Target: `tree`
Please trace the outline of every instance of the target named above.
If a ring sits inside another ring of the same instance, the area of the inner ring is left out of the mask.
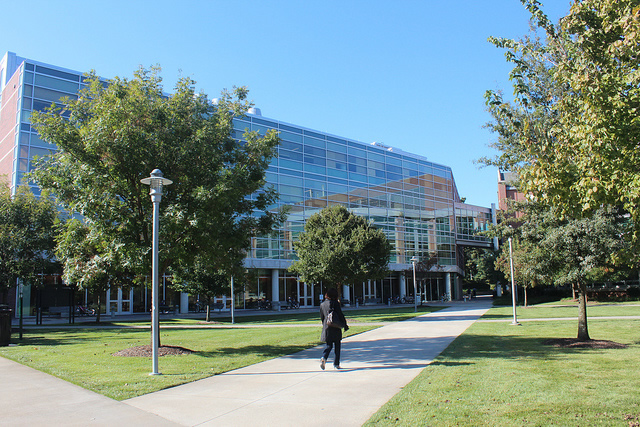
[[[355,215],[339,204],[324,209],[310,217],[307,221],[303,232],[294,244],[294,248],[299,259],[293,263],[289,270],[301,276],[302,280],[308,283],[316,283],[323,282],[330,286],[359,283],[368,279],[377,280],[386,277],[392,247],[382,230],[376,228],[363,217]]]
[[[424,290],[426,295],[426,280],[430,275],[434,271],[442,271],[442,266],[438,265],[438,259],[437,255],[434,251],[433,253],[429,253],[427,257],[415,263],[416,290],[420,282],[422,282],[425,284],[425,288]],[[413,281],[414,273],[413,265],[412,267],[403,271],[405,278],[409,280]],[[431,298],[430,291],[429,293],[429,298]]]
[[[513,83],[513,101],[505,102],[501,93],[488,91],[487,104],[493,120],[487,127],[498,134],[498,140],[493,145],[501,154],[493,159],[480,159],[486,164],[497,165],[503,169],[517,172],[520,178],[519,189],[542,203],[557,207],[560,214],[573,218],[588,216],[603,205],[620,206],[630,213],[634,227],[633,238],[637,245],[640,234],[640,155],[636,147],[640,136],[640,121],[636,115],[640,105],[640,49],[640,0],[582,0],[573,3],[569,14],[555,27],[542,11],[538,0],[520,0],[532,13],[532,22],[538,33],[518,41],[499,38],[489,39],[497,46],[504,49],[507,60],[515,64],[510,76]]]
[[[179,267],[173,275],[174,284],[174,288],[180,291],[188,293],[192,295],[198,295],[206,301],[206,322],[211,321],[210,311],[211,300],[216,296],[223,295],[230,291],[230,280],[232,276],[238,282],[245,280],[249,274],[243,265],[242,259],[238,259],[232,269],[222,270],[217,270],[210,265],[205,264],[201,259],[197,258],[193,265]],[[231,295],[233,305],[235,296]]]
[[[573,284],[579,292],[578,340],[589,340],[587,321],[587,282],[603,276],[604,268],[612,265],[614,255],[623,249],[623,242],[620,238],[621,231],[627,222],[612,209],[600,208],[590,217],[565,221],[562,225],[550,229],[542,243],[547,249],[555,254],[555,265],[554,274],[556,282],[562,284]]]
[[[278,198],[273,188],[265,188],[265,171],[276,150],[279,140],[276,133],[271,131],[262,136],[255,132],[246,132],[241,143],[232,138],[233,118],[242,116],[250,106],[245,88],[235,88],[233,94],[224,91],[218,103],[214,105],[204,94],[195,92],[193,80],[186,78],[179,79],[173,94],[164,95],[158,68],[140,69],[132,80],[116,78],[104,84],[92,73],[86,80],[87,88],[80,91],[78,100],[64,99],[62,106],[54,106],[45,113],[33,112],[32,122],[45,140],[57,145],[57,152],[43,160],[32,175],[42,188],[50,189],[67,210],[81,214],[86,230],[74,223],[62,230],[61,243],[84,236],[88,241],[75,247],[69,243],[60,254],[71,260],[88,256],[102,261],[95,266],[105,277],[130,277],[139,282],[151,271],[152,209],[148,187],[140,183],[156,167],[175,183],[163,190],[160,223],[160,275],[171,265],[175,272],[197,260],[214,271],[231,269],[249,248],[251,237],[271,230],[283,217],[280,213],[266,210]],[[94,271],[79,269],[72,275],[78,283],[95,283]]]
[[[486,164],[517,172],[520,178],[519,189],[537,203],[554,208],[559,221],[568,221],[559,233],[566,238],[576,239],[572,249],[585,254],[578,229],[584,229],[592,216],[598,222],[596,211],[604,206],[621,208],[630,214],[631,232],[618,236],[618,240],[629,237],[638,252],[640,245],[640,155],[637,149],[640,127],[637,112],[640,105],[640,50],[640,0],[585,0],[573,2],[569,15],[554,26],[542,11],[538,0],[521,0],[531,13],[536,33],[519,41],[497,38],[490,39],[496,46],[504,49],[507,60],[515,64],[510,76],[513,83],[513,99],[507,103],[500,92],[487,92],[487,106],[494,120],[487,126],[499,136],[493,146],[501,153],[493,159],[480,159]],[[579,337],[588,337],[586,326],[586,295],[582,288]],[[595,254],[583,255],[582,269],[591,264],[585,260],[601,258]],[[585,280],[572,269],[575,280]]]
[[[503,238],[513,237],[513,258],[516,281],[526,287],[548,282],[563,285],[569,284],[575,287],[579,293],[578,340],[590,340],[587,323],[586,294],[587,284],[601,278],[607,268],[613,266],[617,254],[624,249],[624,242],[620,237],[629,225],[628,221],[615,209],[603,207],[590,216],[577,219],[570,219],[560,216],[556,210],[540,204],[526,203],[518,206],[518,210],[525,213],[518,220],[522,223],[518,228],[512,228],[504,224],[493,228],[491,232]],[[503,271],[510,280],[508,245],[503,245],[502,252],[496,263],[496,267]]]
[[[86,220],[71,219],[59,227],[59,232],[56,239],[56,255],[63,265],[63,279],[66,283],[73,284],[79,288],[96,294],[97,298],[96,323],[100,323],[101,317],[101,296],[112,286],[132,286],[133,278],[120,261],[117,251],[102,237],[97,228],[89,226]]]
[[[1,186],[0,191],[0,294],[6,303],[8,290],[16,286],[18,277],[27,283],[36,284],[38,280],[38,276],[44,273],[50,273],[56,264],[53,254],[54,242],[54,225],[58,220],[56,205],[44,192],[39,199],[34,196],[27,186],[19,186],[13,198],[7,186]]]
[[[511,261],[514,266],[514,282],[523,287],[524,307],[528,306],[528,289],[540,285],[553,283],[551,260],[553,259],[554,253],[549,253],[541,243],[550,227],[557,225],[557,219],[541,205],[531,202],[510,202],[507,210],[499,213],[498,224],[492,225],[486,235],[493,237],[498,237],[503,243],[495,261],[495,269],[501,272],[507,281],[511,281]],[[511,252],[507,242],[510,237],[512,239]],[[523,216],[517,217],[516,212]]]
[[[497,283],[498,275],[495,269],[496,252],[491,249],[468,247],[464,247],[466,281],[470,283],[475,283],[487,286]]]

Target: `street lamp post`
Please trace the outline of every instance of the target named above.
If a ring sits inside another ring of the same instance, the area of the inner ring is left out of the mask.
[[[508,238],[509,246],[510,269],[511,279],[511,292],[512,296],[513,314],[513,318],[512,325],[520,325],[517,320],[516,305],[516,293],[514,273],[513,259],[512,248],[512,241],[511,237]]]
[[[414,294],[414,311],[417,312],[417,300],[418,298],[417,293],[416,272],[416,265],[417,259],[414,255],[410,260],[412,262],[413,270],[413,274]]]
[[[234,305],[235,301],[234,286],[234,278],[235,277],[231,276],[231,304],[230,308],[231,312],[231,323],[235,325],[235,318]]]
[[[159,324],[159,289],[158,256],[159,226],[159,206],[162,196],[162,191],[163,187],[172,184],[171,180],[164,178],[162,173],[159,169],[155,169],[151,172],[150,177],[142,179],[141,183],[150,186],[150,194],[153,205],[153,232],[152,255],[152,326],[151,330],[152,340],[152,371],[149,375],[161,375],[158,371]]]

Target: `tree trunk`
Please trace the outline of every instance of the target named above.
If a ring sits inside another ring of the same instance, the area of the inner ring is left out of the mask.
[[[576,285],[574,284],[571,285],[572,293],[572,298],[575,302],[576,298]]]
[[[97,293],[97,300],[96,319],[96,323],[100,323],[101,313],[101,293],[99,290]]]
[[[206,316],[205,320],[206,322],[210,322],[211,320],[210,316],[210,312],[211,298],[209,297],[207,298],[206,311]]]
[[[523,286],[524,300],[524,308],[527,308],[528,304],[528,298],[527,289],[527,285]]]
[[[587,319],[587,303],[586,284],[582,283],[578,283],[579,293],[579,299],[578,303],[579,307],[578,326],[578,334],[577,339],[580,341],[589,341],[590,337],[588,332]]]

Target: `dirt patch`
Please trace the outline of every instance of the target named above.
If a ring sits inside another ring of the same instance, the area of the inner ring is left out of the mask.
[[[567,348],[580,348],[603,349],[623,349],[628,347],[628,345],[606,340],[596,340],[580,341],[575,338],[560,338],[556,339],[550,339],[543,342],[543,345],[549,345],[554,347]]]
[[[152,350],[150,345],[141,346],[133,347],[121,350],[113,354],[113,356],[132,357],[152,357]],[[160,346],[158,349],[158,356],[175,355],[183,355],[192,354],[193,351],[182,347],[176,346]]]

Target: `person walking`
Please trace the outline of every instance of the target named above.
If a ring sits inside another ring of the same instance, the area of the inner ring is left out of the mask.
[[[334,369],[340,369],[340,360],[342,333],[342,327],[346,332],[349,328],[344,315],[341,309],[341,305],[338,299],[338,293],[335,287],[327,290],[324,301],[320,304],[320,315],[323,327],[322,328],[321,341],[326,343],[320,363],[320,368],[324,371],[326,362],[332,349],[334,350]],[[327,322],[331,314],[334,325],[330,326]]]

